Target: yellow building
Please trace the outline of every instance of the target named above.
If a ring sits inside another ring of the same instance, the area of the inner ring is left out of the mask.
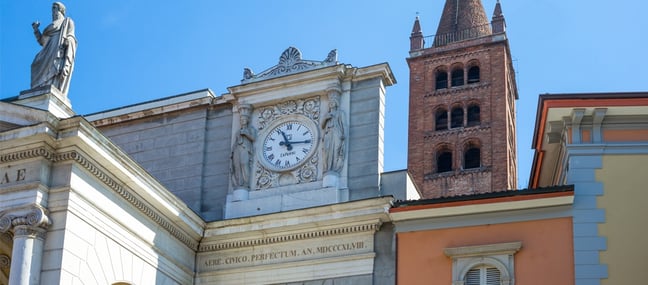
[[[648,278],[648,271],[644,270],[648,249],[643,244],[648,233],[645,223],[648,211],[644,204],[648,199],[648,194],[642,186],[648,185],[648,176],[644,166],[648,163],[648,93],[600,93],[596,94],[574,94],[540,95],[533,144],[535,152],[530,181],[531,188],[568,184],[575,184],[575,195],[573,211],[574,256],[576,284],[643,284]]]

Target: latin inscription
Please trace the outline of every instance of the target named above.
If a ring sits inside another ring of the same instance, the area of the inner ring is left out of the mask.
[[[364,241],[353,242],[327,245],[297,249],[283,250],[260,253],[253,253],[245,255],[239,255],[220,258],[213,258],[205,260],[203,265],[206,267],[213,267],[227,265],[250,265],[258,263],[277,261],[285,259],[324,255],[343,253],[346,253],[365,249],[367,246]]]
[[[7,184],[15,182],[24,181],[26,177],[26,169],[22,168],[24,169],[19,169],[10,171],[6,171],[0,172],[0,185],[5,184]]]

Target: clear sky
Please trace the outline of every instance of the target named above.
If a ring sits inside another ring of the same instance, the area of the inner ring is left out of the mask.
[[[291,45],[301,50],[304,59],[323,60],[331,49],[337,49],[339,62],[360,67],[386,62],[390,64],[398,83],[387,89],[385,139],[385,171],[406,169],[408,89],[408,68],[405,60],[408,56],[410,31],[418,12],[425,35],[434,35],[445,1],[437,0],[326,0],[221,1],[211,0],[172,1],[145,1],[121,0],[103,1],[69,0],[63,2],[67,8],[67,15],[74,20],[79,44],[69,95],[73,109],[81,115],[207,88],[218,94],[227,93],[227,87],[239,84],[246,66],[258,73],[276,64],[282,52]],[[519,173],[520,189],[527,186],[532,156],[531,145],[538,95],[545,93],[563,93],[648,91],[648,0],[516,0],[501,0],[516,71],[520,98],[517,102]],[[51,22],[51,0],[0,0],[0,98],[16,96],[30,87],[30,64],[40,48],[32,33],[31,22],[39,19],[42,29]],[[491,18],[496,0],[483,0],[487,15]]]

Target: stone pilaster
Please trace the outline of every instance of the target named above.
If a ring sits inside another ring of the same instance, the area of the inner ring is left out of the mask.
[[[13,247],[10,265],[10,269],[9,284],[40,284],[39,280],[42,261],[43,248],[47,227],[51,224],[44,209],[36,206],[26,209],[22,209],[10,212],[2,213],[0,217],[0,232],[4,232],[13,231]]]

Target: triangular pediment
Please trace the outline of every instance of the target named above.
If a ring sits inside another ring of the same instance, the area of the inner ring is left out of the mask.
[[[0,132],[4,132],[10,130],[43,122],[55,120],[57,118],[45,111],[33,108],[0,101]]]

